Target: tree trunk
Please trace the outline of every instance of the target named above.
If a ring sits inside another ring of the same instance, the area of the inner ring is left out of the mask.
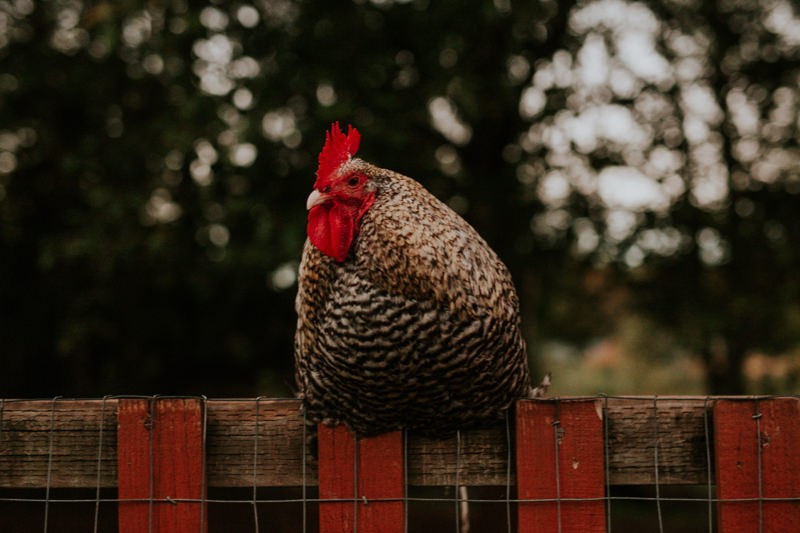
[[[707,344],[703,354],[707,370],[707,385],[708,393],[712,395],[736,395],[746,393],[743,372],[743,365],[746,352],[744,345],[735,341],[726,340],[718,336],[711,339]]]

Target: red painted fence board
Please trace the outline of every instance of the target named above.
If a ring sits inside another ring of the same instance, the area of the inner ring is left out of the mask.
[[[346,501],[320,503],[320,533],[340,533],[356,531],[365,533],[374,532],[399,533],[404,531],[405,520],[404,495],[403,436],[400,431],[373,437],[360,438],[356,441],[351,433],[343,426],[330,427],[318,425],[319,486],[320,500],[341,499]],[[357,496],[354,490],[356,465],[358,489]]]
[[[720,501],[717,508],[720,533],[745,533],[749,532],[794,533],[800,531],[800,501],[757,501],[759,497],[759,446],[760,454],[761,498],[800,498],[800,400],[793,398],[757,400],[716,400],[713,411],[717,493],[718,499],[753,499],[742,502]]]
[[[205,505],[198,502],[178,501],[182,499],[202,500],[203,496],[203,405],[199,399],[124,399],[119,401],[118,414],[118,487],[120,500],[133,499],[142,500],[134,502],[121,501],[119,505],[119,533],[139,533],[147,530],[156,533],[204,533],[207,529]]]
[[[552,501],[538,502],[519,502],[518,507],[519,531],[554,532],[602,532],[606,530],[603,432],[602,413],[594,399],[589,400],[519,401],[516,408],[516,459],[518,500],[543,499]],[[587,498],[589,501],[563,501],[571,498]]]

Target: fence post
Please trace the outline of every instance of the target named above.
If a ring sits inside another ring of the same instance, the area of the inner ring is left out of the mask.
[[[403,444],[403,433],[395,432],[373,437],[363,437],[356,440],[351,432],[343,426],[330,427],[318,425],[319,482],[320,512],[320,533],[369,532],[403,533],[405,529]]]
[[[198,399],[184,399],[155,398],[151,399],[120,399],[118,406],[117,461],[118,467],[119,533],[138,533],[144,531],[156,533],[203,533],[207,530],[206,507],[203,501],[205,485],[203,478],[203,403]]]
[[[718,522],[720,533],[739,532],[800,532],[800,502],[780,500],[780,498],[800,498],[800,398],[777,398],[773,399],[715,400],[713,413],[716,460],[715,466],[718,502]],[[742,499],[748,501],[724,501]]]
[[[518,500],[547,500],[545,501],[520,501],[518,505],[519,531],[554,532],[579,531],[583,533],[604,532],[606,528],[604,493],[605,489],[602,410],[598,400],[524,400],[516,403],[516,464]]]

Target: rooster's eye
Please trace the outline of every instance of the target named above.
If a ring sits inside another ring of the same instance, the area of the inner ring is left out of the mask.
[[[348,181],[348,185],[351,187],[355,187],[359,183],[359,179],[356,177],[351,177]]]

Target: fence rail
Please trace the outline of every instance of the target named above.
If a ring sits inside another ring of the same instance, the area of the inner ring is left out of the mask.
[[[4,400],[0,413],[0,487],[28,488],[45,487],[50,471],[50,487],[115,487],[117,483],[117,456],[118,398],[103,400]],[[212,487],[248,487],[254,484],[253,464],[257,460],[256,485],[267,487],[302,486],[305,466],[305,484],[317,485],[317,466],[310,456],[303,457],[303,421],[297,399],[201,400],[205,405],[207,484]],[[660,435],[659,458],[659,482],[665,484],[702,484],[707,482],[706,435],[706,399],[688,397],[660,399],[632,397],[592,398],[599,419],[606,417],[609,448],[608,466],[609,484],[654,484],[656,480],[653,467],[655,411]],[[463,432],[461,436],[460,483],[476,486],[507,484],[508,449],[505,427]],[[418,486],[452,486],[455,481],[455,438],[436,440],[410,435],[408,439],[408,483]],[[257,430],[257,455],[253,457]]]
[[[497,428],[460,432],[449,439],[436,440],[398,433],[379,438],[355,439],[343,428],[318,430],[319,457],[313,457],[306,442],[309,432],[295,399],[222,399],[157,397],[110,397],[99,399],[0,400],[0,489],[48,489],[69,488],[118,488],[120,531],[207,531],[204,506],[209,488],[301,487],[305,506],[306,487],[318,489],[320,531],[369,530],[404,531],[408,487],[507,486],[507,505],[517,505],[516,521],[521,532],[535,525],[537,530],[570,531],[610,531],[611,487],[619,485],[655,485],[657,491],[665,485],[707,485],[710,529],[713,502],[719,531],[744,531],[743,524],[752,524],[756,531],[800,531],[800,406],[798,397],[598,397],[523,401],[517,405],[516,418]]]

